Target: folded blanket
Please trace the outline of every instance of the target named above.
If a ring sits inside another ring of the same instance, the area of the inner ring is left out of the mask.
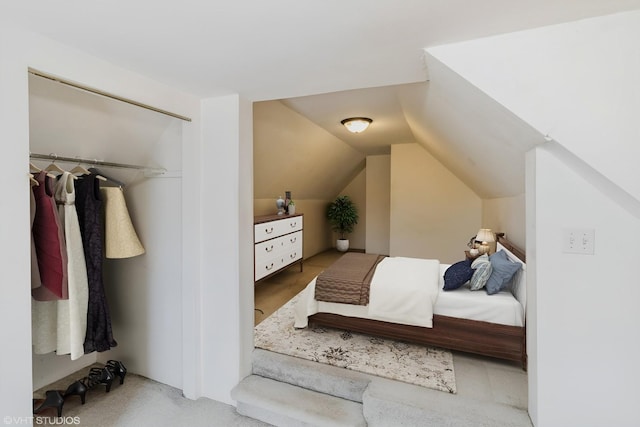
[[[438,295],[438,287],[440,271],[440,264],[439,260],[396,257],[383,259],[378,265],[370,286],[369,316],[373,319],[397,323],[403,323],[417,326],[432,327],[433,307]]]
[[[315,289],[315,299],[319,301],[342,303],[346,304],[367,305],[369,302],[369,288],[377,264],[386,257],[375,254],[368,254],[352,252],[348,252],[318,276]]]

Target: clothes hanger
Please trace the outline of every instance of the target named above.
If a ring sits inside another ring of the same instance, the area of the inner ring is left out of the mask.
[[[105,174],[100,170],[95,167],[90,167],[89,170],[97,176],[95,177],[101,180],[110,182],[116,185],[121,188],[125,186],[126,185],[122,182],[113,178],[112,178]]]
[[[57,159],[57,155],[54,154],[53,157],[54,157],[52,163],[47,166],[44,170],[48,172],[52,172],[56,173],[61,174],[65,172],[65,170],[63,169],[55,163]]]
[[[91,172],[80,164],[79,162],[74,168],[69,171],[71,174],[78,175],[89,175]]]
[[[29,162],[29,166],[30,174],[34,173],[38,174],[36,173],[42,172],[42,169],[38,167],[34,164],[31,162]],[[50,178],[56,178],[57,176],[51,173],[47,173],[47,176]]]
[[[29,168],[30,172],[34,173],[38,173],[42,171],[42,169],[38,167],[31,162],[29,162]]]
[[[34,178],[31,174],[32,173],[29,173],[29,177],[31,185],[34,186],[39,186],[39,182],[35,179]]]

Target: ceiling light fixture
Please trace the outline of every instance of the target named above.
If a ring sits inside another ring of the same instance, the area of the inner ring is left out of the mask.
[[[372,119],[363,117],[354,117],[352,118],[348,118],[341,121],[341,122],[350,132],[355,133],[360,133],[366,130],[372,121]]]

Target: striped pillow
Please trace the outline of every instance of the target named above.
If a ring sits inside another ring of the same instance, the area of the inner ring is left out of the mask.
[[[475,270],[472,277],[470,281],[470,290],[479,290],[483,288],[486,284],[492,272],[492,266],[487,257],[483,256],[475,260],[472,266]],[[479,260],[484,257],[486,260]]]

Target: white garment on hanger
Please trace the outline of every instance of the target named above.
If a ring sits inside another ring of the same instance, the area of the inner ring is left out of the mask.
[[[56,184],[55,191],[55,198],[58,205],[59,217],[64,227],[68,262],[68,300],[57,300],[57,339],[56,350],[57,354],[70,354],[73,361],[84,355],[84,343],[86,334],[88,301],[88,280],[81,234],[78,218],[75,206],[75,196],[74,179],[71,173],[65,171]]]

